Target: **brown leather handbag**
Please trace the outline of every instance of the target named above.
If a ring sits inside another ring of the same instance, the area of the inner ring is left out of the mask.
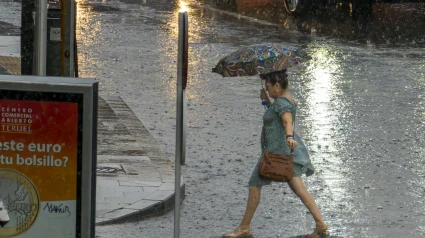
[[[291,154],[281,154],[273,152],[268,151],[264,151],[259,164],[258,171],[259,175],[263,177],[277,181],[288,182],[292,180],[294,174],[293,161],[293,149],[291,149]],[[263,127],[263,140],[266,144],[265,136],[265,131]],[[294,132],[294,139],[295,137],[295,119],[293,124]]]
[[[258,172],[260,176],[277,181],[288,182],[292,180],[294,174],[293,161],[293,157],[292,153],[288,155],[284,154],[274,153],[276,152],[265,151],[260,161]]]

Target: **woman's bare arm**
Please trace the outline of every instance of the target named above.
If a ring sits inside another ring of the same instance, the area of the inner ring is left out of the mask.
[[[281,118],[284,129],[285,127],[286,135],[286,141],[288,145],[289,146],[293,149],[297,146],[297,142],[294,139],[294,133],[292,123],[292,113],[290,112],[284,112],[283,114],[282,112]]]

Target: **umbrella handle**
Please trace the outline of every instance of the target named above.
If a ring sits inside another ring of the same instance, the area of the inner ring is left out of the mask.
[[[263,105],[265,109],[267,109],[266,104],[267,106],[267,102],[263,100],[262,101],[262,105]],[[263,81],[260,77],[261,88],[264,89],[263,82]]]

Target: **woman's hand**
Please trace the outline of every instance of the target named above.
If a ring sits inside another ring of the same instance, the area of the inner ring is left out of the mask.
[[[259,90],[261,91],[260,97],[261,99],[262,100],[266,102],[269,103],[270,101],[268,94],[264,88]]]
[[[286,140],[288,146],[292,149],[294,149],[298,144],[292,137],[288,137]]]

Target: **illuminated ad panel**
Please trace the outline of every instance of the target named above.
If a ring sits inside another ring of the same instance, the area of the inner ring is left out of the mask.
[[[47,97],[43,97],[43,101],[27,100],[22,96],[22,100],[0,99],[0,237],[7,237],[32,238],[36,237],[51,238],[71,238],[79,237],[79,215],[81,211],[79,199],[79,191],[81,163],[81,147],[81,134],[79,127],[81,120],[81,113],[78,101],[83,102],[78,96],[64,97],[58,97],[59,94],[50,93]],[[63,101],[53,101],[59,98],[63,98]],[[76,100],[68,100],[72,97]]]

